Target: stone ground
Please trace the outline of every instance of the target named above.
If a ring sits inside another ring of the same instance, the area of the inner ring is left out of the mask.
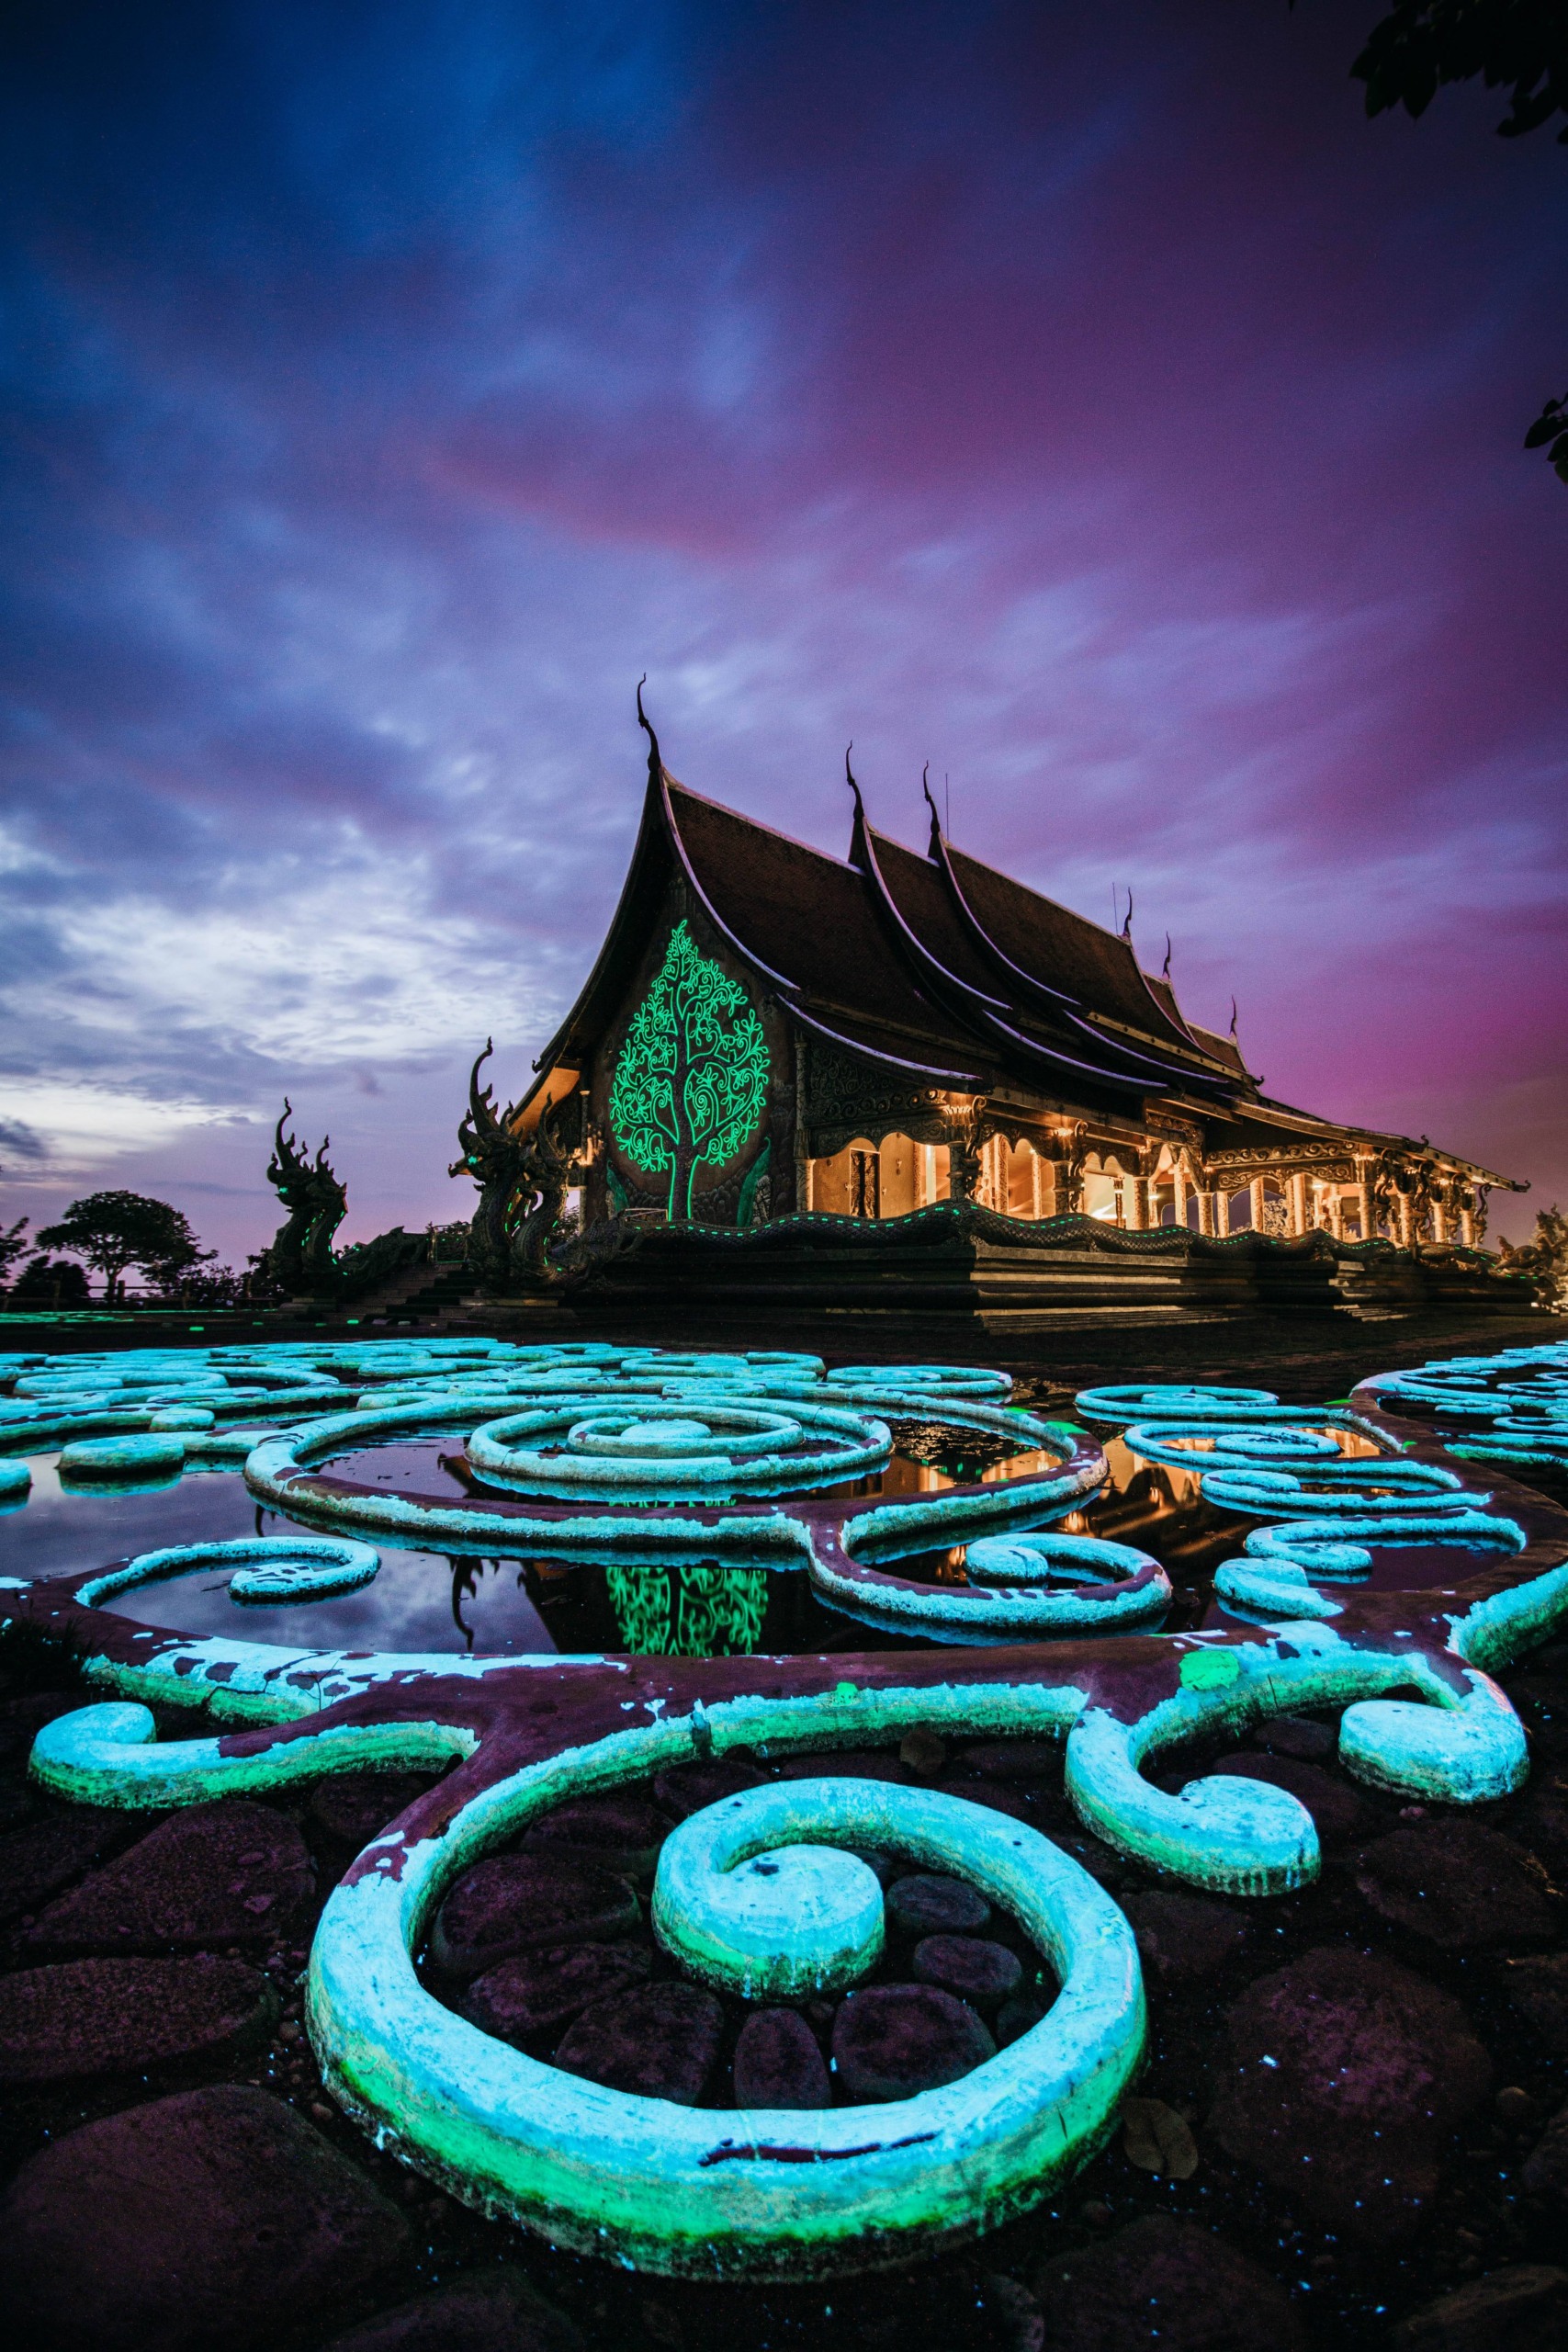
[[[1506,1678],[1535,1747],[1530,1787],[1481,1815],[1405,1806],[1352,1784],[1335,1764],[1328,1724],[1292,1717],[1250,1751],[1190,1758],[1266,1773],[1294,1788],[1318,1814],[1326,1849],[1322,1881],[1303,1894],[1253,1905],[1195,1895],[1110,1857],[1071,1821],[1053,1751],[1023,1741],[947,1749],[927,1734],[848,1765],[996,1802],[1068,1842],[1127,1907],[1145,1951],[1154,2032],[1148,2066],[1114,2140],[1056,2201],[969,2253],[874,2279],[810,2290],[702,2289],[626,2277],[479,2219],[373,2151],[323,2096],[299,2022],[299,1977],[320,1903],[358,1843],[418,1784],[365,1777],[265,1804],[235,1799],[163,1817],[87,1815],[31,1794],[22,1774],[37,1725],[81,1698],[55,1658],[12,1655],[0,1708],[0,2062],[6,2264],[28,2352],[201,2352],[209,2343],[307,2352],[450,2347],[874,2347],[940,2340],[958,2352],[1285,2351],[1301,2346],[1542,2352],[1568,2332],[1568,1644],[1557,1643]],[[874,1989],[756,2018],[682,1984],[646,1935],[651,1857],[671,1821],[720,1791],[678,1774],[603,1804],[567,1807],[518,1849],[526,1900],[509,1907],[504,1888],[457,1889],[440,1996],[581,2074],[705,2104],[728,2104],[734,2081],[798,2101],[888,2095],[960,2072],[1026,2025],[1048,1992],[1010,1921],[980,1917],[962,1889],[885,1865],[897,1933]],[[539,1943],[541,1872],[557,1887],[550,1946]]]
[[[962,2256],[830,2288],[714,2290],[638,2278],[562,2254],[470,2213],[374,2151],[324,2098],[300,2024],[299,1979],[318,1909],[347,1860],[419,1783],[363,1778],[265,1803],[233,1800],[162,1817],[87,1812],[34,1795],[24,1771],[35,1730],[84,1695],[57,1656],[11,1649],[0,1660],[0,2222],[17,2352],[618,2352],[951,2347],[951,2352],[1547,2352],[1568,2335],[1568,1643],[1557,1642],[1504,1678],[1531,1735],[1532,1778],[1517,1798],[1472,1812],[1407,1806],[1356,1785],[1337,1766],[1329,1724],[1293,1717],[1243,1751],[1194,1753],[1170,1779],[1227,1767],[1280,1779],[1314,1810],[1326,1855],[1319,1883],[1283,1901],[1222,1904],[1123,1864],[1085,1836],[1064,1805],[1055,1752],[1023,1741],[949,1750],[925,1734],[859,1767],[999,1804],[1067,1843],[1123,1903],[1145,1951],[1152,2023],[1149,2064],[1110,2146],[1050,2205]],[[955,1889],[885,1870],[898,1932],[872,1997],[754,2018],[681,1986],[646,1936],[646,1888],[660,1837],[680,1814],[723,1792],[692,1773],[558,1815],[528,1834],[507,1884],[466,1890],[431,1986],[525,2047],[592,2076],[717,2105],[768,2083],[803,2106],[836,2096],[840,2073],[863,2098],[953,2075],[1026,2025],[1047,1992],[1008,1920],[978,1918]],[[1301,1396],[1342,1394],[1356,1375],[1422,1356],[1394,1326],[1347,1363],[1301,1349],[1224,1371]],[[1191,1358],[1053,1369],[1053,1378],[1159,1376],[1199,1369]]]

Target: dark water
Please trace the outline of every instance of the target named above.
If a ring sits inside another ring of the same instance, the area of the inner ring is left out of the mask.
[[[626,1651],[688,1656],[927,1647],[908,1634],[884,1634],[823,1605],[801,1570],[693,1557],[675,1562],[592,1559],[522,1550],[466,1556],[379,1545],[383,1566],[373,1583],[351,1594],[281,1606],[246,1606],[230,1600],[226,1572],[207,1571],[138,1588],[106,1605],[143,1624],[294,1646],[499,1654]],[[33,1461],[33,1494],[25,1508],[0,1517],[0,1572],[31,1577],[91,1567],[163,1545],[287,1532],[308,1522],[257,1507],[237,1471],[196,1471],[151,1491],[62,1490],[51,1456]],[[1238,1552],[1253,1521],[1216,1510],[1200,1498],[1198,1472],[1148,1463],[1114,1438],[1107,1443],[1111,1482],[1080,1510],[1031,1521],[1138,1547],[1162,1561],[1176,1588],[1168,1629],[1224,1623],[1211,1600],[1214,1567]],[[897,1452],[886,1472],[826,1491],[846,1503],[947,1489],[959,1483],[996,1483],[1053,1468],[1056,1457],[990,1435],[929,1421],[897,1425]],[[333,1474],[389,1491],[464,1499],[479,1491],[457,1441],[448,1435],[352,1450],[332,1461]],[[1369,1585],[1377,1589],[1449,1588],[1473,1573],[1483,1555],[1427,1545],[1375,1550]],[[875,1558],[914,1581],[959,1587],[966,1582],[964,1546]]]

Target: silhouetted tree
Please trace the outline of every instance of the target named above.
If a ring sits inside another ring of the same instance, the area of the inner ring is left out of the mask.
[[[0,1286],[3,1286],[11,1267],[18,1259],[25,1255],[28,1246],[24,1237],[28,1219],[24,1216],[17,1219],[8,1227],[0,1227]]]
[[[1568,10],[1560,0],[1402,0],[1374,28],[1349,71],[1366,85],[1366,108],[1370,117],[1402,106],[1415,119],[1424,112],[1439,87],[1477,79],[1510,93],[1510,110],[1497,126],[1498,135],[1515,138],[1542,126],[1559,112],[1568,117]],[[1568,144],[1567,124],[1558,132],[1559,143]]]
[[[1349,72],[1366,86],[1366,111],[1370,117],[1402,107],[1414,119],[1422,115],[1440,87],[1481,79],[1486,87],[1509,93],[1510,108],[1495,128],[1501,137],[1519,137],[1568,112],[1568,6],[1563,0],[1401,0],[1374,27]],[[1568,484],[1568,400],[1550,399],[1525,437],[1525,449],[1544,447],[1558,477]],[[1558,143],[1568,145],[1567,121],[1558,132]]]
[[[90,1301],[89,1285],[82,1268],[68,1259],[52,1259],[41,1252],[28,1262],[9,1292],[6,1305],[15,1311],[51,1311],[85,1306]]]
[[[105,1275],[105,1303],[114,1304],[123,1295],[123,1272],[132,1264],[164,1281],[215,1256],[216,1252],[204,1251],[184,1215],[168,1204],[127,1191],[98,1192],[71,1204],[59,1223],[41,1230],[37,1237],[40,1246],[67,1250]]]

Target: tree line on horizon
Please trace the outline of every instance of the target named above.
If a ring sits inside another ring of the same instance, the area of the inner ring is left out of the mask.
[[[127,1190],[105,1190],[72,1202],[62,1217],[28,1238],[28,1218],[25,1216],[0,1228],[0,1306],[12,1311],[57,1311],[86,1306],[93,1297],[87,1269],[103,1277],[102,1306],[124,1305],[127,1274],[136,1269],[154,1298],[175,1306],[226,1306],[247,1301],[265,1304],[281,1294],[264,1268],[265,1251],[252,1256],[243,1273],[217,1263],[217,1250],[204,1249],[186,1216],[168,1203]]]

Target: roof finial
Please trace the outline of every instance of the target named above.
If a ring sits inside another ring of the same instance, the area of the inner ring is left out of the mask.
[[[1128,906],[1121,934],[1122,940],[1130,944],[1132,937],[1132,930],[1134,898],[1131,887],[1129,887],[1128,899]]]
[[[940,857],[942,842],[942,830],[938,809],[929,785],[929,760],[924,766],[922,774],[922,791],[931,813],[931,830],[928,854],[934,859]]]
[[[1233,1041],[1236,1041],[1238,1037],[1238,1015],[1236,1000],[1233,994],[1231,1017],[1229,1033]]]
[[[863,807],[860,788],[851,767],[850,754],[852,750],[852,738],[845,752],[845,771],[846,782],[855,799],[857,816],[863,817]]]
[[[1163,977],[1168,980],[1169,979],[1172,957],[1172,945],[1170,933],[1167,933],[1166,937],[1166,951],[1163,967]]]
[[[649,769],[650,779],[657,780],[661,773],[661,760],[657,735],[644,709],[641,690],[647,680],[646,672],[638,682],[637,692],[637,707],[638,722],[648,735],[649,742]]]

